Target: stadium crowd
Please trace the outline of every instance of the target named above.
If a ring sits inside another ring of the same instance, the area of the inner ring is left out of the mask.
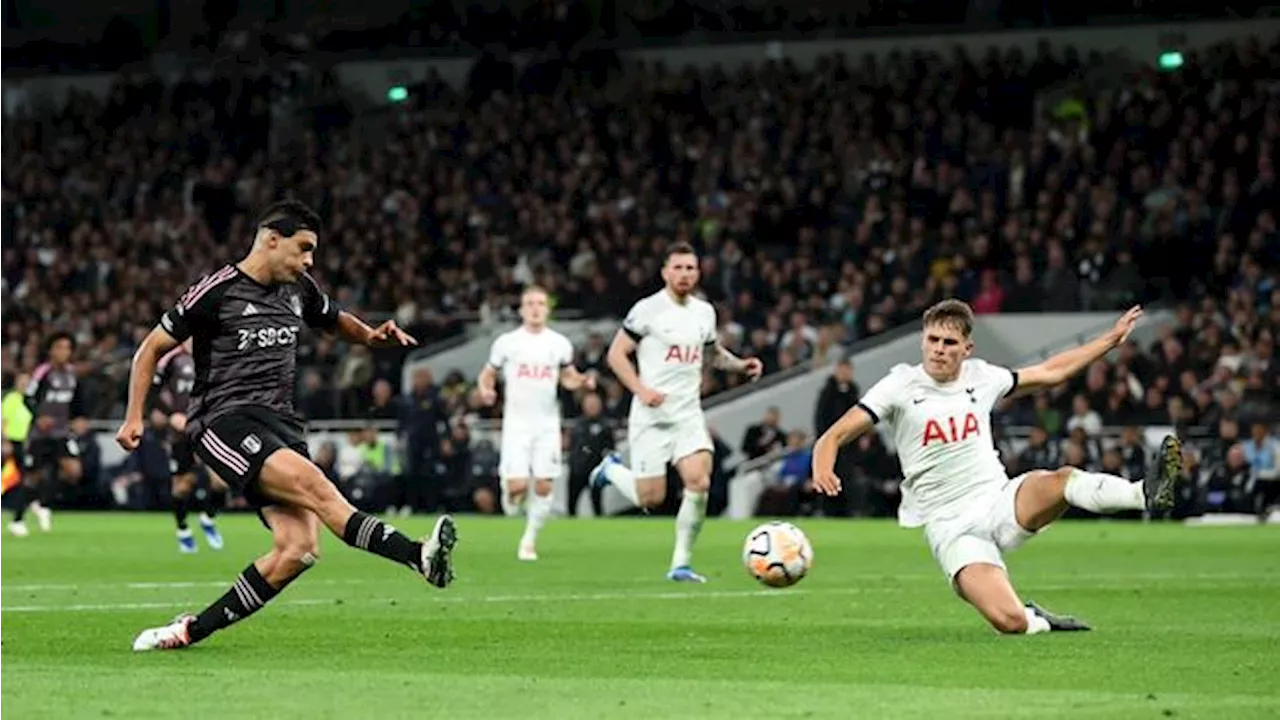
[[[1091,369],[1083,384],[1007,410],[1019,425],[1039,425],[1050,441],[1068,433],[1064,458],[1115,464],[1115,456],[1093,441],[1103,425],[1216,424],[1220,447],[1203,462],[1230,462],[1231,421],[1242,436],[1256,431],[1241,416],[1254,404],[1276,408],[1275,340],[1280,303],[1275,173],[1280,110],[1275,82],[1280,46],[1248,43],[1191,54],[1180,72],[1164,73],[1094,54],[992,52],[982,57],[896,54],[884,60],[829,55],[808,71],[782,61],[739,69],[671,70],[656,62],[604,79],[547,60],[518,73],[492,58],[480,90],[459,93],[438,80],[417,88],[415,101],[394,109],[377,145],[352,128],[350,107],[331,77],[311,89],[324,102],[301,132],[285,132],[272,118],[281,78],[250,73],[164,85],[153,77],[120,82],[105,101],[76,93],[53,116],[13,121],[4,149],[3,360],[7,383],[38,363],[42,339],[57,328],[72,331],[92,417],[119,416],[129,356],[152,322],[195,276],[239,257],[252,231],[247,218],[268,200],[288,192],[320,209],[327,222],[314,274],[347,307],[396,317],[427,343],[450,336],[478,314],[509,313],[520,287],[534,281],[550,289],[558,310],[614,318],[654,287],[660,250],[671,241],[691,241],[701,251],[704,291],[718,306],[725,345],[763,359],[768,373],[836,357],[840,347],[908,322],[941,296],[960,296],[982,313],[1115,309],[1138,301],[1185,301],[1179,325],[1150,353],[1127,349],[1115,364]],[[318,337],[301,351],[300,406],[311,418],[399,419],[421,451],[402,462],[411,488],[471,473],[469,427],[451,417],[492,418],[470,390],[471,367],[441,379],[419,376],[405,397],[397,393],[401,353],[370,353]],[[605,380],[600,415],[621,418],[627,399],[618,384]],[[603,337],[582,349],[582,366],[603,369]],[[731,378],[708,376],[707,395],[730,387]]]

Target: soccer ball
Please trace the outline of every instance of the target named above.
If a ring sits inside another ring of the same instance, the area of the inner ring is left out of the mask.
[[[814,557],[812,546],[803,532],[793,524],[782,522],[770,522],[757,527],[748,534],[743,551],[743,562],[749,573],[760,582],[771,587],[788,587],[797,583],[806,575],[812,565]]]

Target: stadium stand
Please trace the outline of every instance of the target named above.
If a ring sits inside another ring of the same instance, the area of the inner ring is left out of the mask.
[[[1108,58],[1046,47],[1036,56],[993,50],[985,56],[896,54],[884,62],[833,54],[808,71],[784,61],[698,72],[643,63],[604,79],[551,62],[532,65],[500,90],[501,61],[468,90],[433,82],[374,129],[353,120],[354,101],[329,73],[301,79],[284,70],[235,71],[168,84],[150,75],[123,75],[105,101],[75,93],[54,113],[11,122],[4,147],[3,358],[7,385],[37,362],[42,339],[57,328],[73,332],[94,418],[118,417],[130,354],[150,323],[196,274],[238,257],[253,209],[287,191],[321,209],[327,225],[315,275],[346,306],[397,318],[426,342],[448,338],[477,315],[506,312],[525,283],[550,287],[558,311],[613,318],[650,289],[663,245],[692,240],[702,253],[704,290],[720,311],[722,338],[729,347],[761,357],[770,373],[841,356],[843,347],[900,325],[943,296],[964,297],[979,313],[1117,309],[1136,302],[1180,302],[1179,323],[1153,348],[1131,348],[1069,388],[1006,409],[1008,425],[1039,428],[1048,436],[1005,458],[1011,466],[1052,451],[1091,466],[1127,461],[1123,428],[1175,423],[1205,437],[1199,455],[1206,490],[1187,507],[1214,506],[1235,437],[1253,434],[1252,421],[1279,418],[1274,345],[1280,326],[1280,239],[1276,231],[1277,85],[1280,44],[1226,44],[1192,55],[1178,72],[1116,67]],[[389,400],[379,386],[398,379],[402,355],[344,348],[322,337],[303,348],[300,403],[316,419],[400,419],[402,434],[425,447],[433,493],[404,492],[391,504],[482,503],[487,450],[472,429],[496,418],[469,390],[470,367]],[[401,474],[392,460],[344,463],[335,447],[333,471],[343,478]],[[75,490],[75,502],[98,505],[128,496],[102,492],[123,474],[101,467],[102,482]],[[273,118],[285,101],[315,106],[300,132],[283,132]],[[603,414],[623,420],[627,399],[617,383],[603,383]],[[1254,468],[1252,494],[1267,483],[1266,451],[1241,449]],[[871,482],[892,495],[891,457]],[[601,366],[599,337],[583,350],[582,365]],[[731,388],[731,378],[708,376],[706,395]],[[1275,433],[1264,424],[1255,446],[1275,448]],[[874,504],[828,511],[877,512],[893,503]],[[809,510],[801,497],[788,496],[789,510]],[[464,474],[466,487],[439,487]]]

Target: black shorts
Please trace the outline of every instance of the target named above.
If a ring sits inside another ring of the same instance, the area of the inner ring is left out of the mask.
[[[196,473],[197,461],[192,441],[185,434],[175,433],[170,444],[170,454],[169,467],[171,476],[178,476]]]
[[[303,426],[257,408],[244,408],[235,410],[204,425],[190,441],[198,458],[232,488],[241,494],[252,507],[261,508],[275,503],[260,492],[257,479],[267,458],[278,450],[290,449],[310,459]]]
[[[46,468],[56,468],[62,458],[80,458],[81,450],[79,443],[74,437],[65,438],[29,438],[25,445],[22,460],[23,468],[27,470],[38,470]]]

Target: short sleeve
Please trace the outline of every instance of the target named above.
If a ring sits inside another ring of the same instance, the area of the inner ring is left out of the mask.
[[[489,366],[496,370],[500,370],[505,365],[507,358],[506,342],[508,335],[504,334],[498,337],[492,344],[490,351],[488,362]]]
[[[623,321],[622,328],[631,338],[637,342],[650,333],[650,319],[647,305],[643,300],[633,306]]]
[[[704,332],[704,345],[713,345],[718,342],[717,323],[717,318],[715,308],[708,304],[706,307],[706,318]]]
[[[980,360],[970,360],[978,364],[981,381],[988,389],[993,403],[1010,394],[1017,388],[1018,379],[1016,371],[1006,367],[996,365]]]
[[[218,313],[217,302],[221,295],[220,288],[228,283],[235,275],[234,269],[228,266],[203,278],[188,288],[176,304],[161,316],[159,325],[177,341],[182,342],[191,337],[197,328],[216,322]]]
[[[856,406],[861,408],[870,415],[874,423],[878,424],[882,421],[891,421],[895,417],[898,405],[903,396],[904,390],[900,374],[892,371],[875,384],[857,401]]]
[[[321,289],[316,281],[308,274],[304,274],[299,284],[301,292],[302,310],[302,316],[307,325],[313,328],[323,330],[330,330],[336,326],[339,314],[339,309],[336,303]]]

